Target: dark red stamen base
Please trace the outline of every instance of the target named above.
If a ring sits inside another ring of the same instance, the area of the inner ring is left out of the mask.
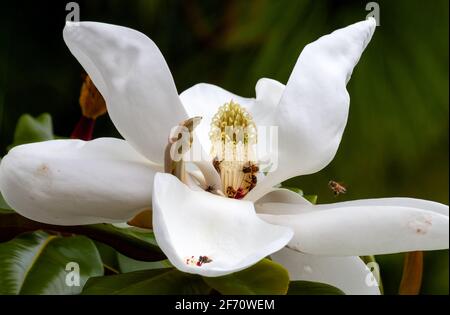
[[[247,193],[246,191],[245,191],[241,188],[239,188],[236,192],[235,197],[234,195],[234,199],[239,199],[239,200],[243,198],[244,198]]]
[[[86,140],[84,141],[92,140],[93,136],[93,132],[95,123],[95,120],[84,116],[81,116],[81,117],[71,135],[71,139],[77,139]]]

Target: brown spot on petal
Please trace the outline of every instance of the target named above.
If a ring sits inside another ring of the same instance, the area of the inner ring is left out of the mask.
[[[426,235],[431,227],[432,225],[432,216],[430,215],[423,215],[415,218],[408,223],[408,227],[412,230],[413,230],[415,234],[420,235]]]
[[[48,175],[50,171],[50,169],[47,164],[44,163],[42,164],[38,167],[36,171],[38,175],[47,176],[48,176]]]

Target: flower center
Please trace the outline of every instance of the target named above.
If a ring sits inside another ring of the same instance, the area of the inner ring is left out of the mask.
[[[211,124],[210,139],[212,143],[211,155],[214,156],[214,166],[221,177],[222,185],[225,195],[230,198],[241,199],[256,185],[257,181],[256,173],[259,171],[256,161],[255,154],[255,148],[257,141],[257,135],[256,126],[251,116],[242,106],[232,101],[221,106],[213,118]]]

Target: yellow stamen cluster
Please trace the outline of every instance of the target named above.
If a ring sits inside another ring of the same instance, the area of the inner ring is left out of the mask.
[[[242,106],[232,101],[221,106],[213,118],[211,124],[210,139],[213,145],[213,155],[220,159],[248,161],[249,146],[256,144],[257,138],[256,126],[253,121],[251,116]],[[232,156],[226,156],[230,154]]]

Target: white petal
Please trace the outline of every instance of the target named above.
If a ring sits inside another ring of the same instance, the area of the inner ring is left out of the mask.
[[[411,198],[406,198],[394,197],[392,198],[381,198],[365,199],[335,203],[329,204],[309,205],[316,210],[323,210],[336,208],[350,207],[354,207],[356,206],[361,207],[368,206],[366,207],[377,206],[394,206],[412,208],[421,209],[438,213],[449,217],[449,206],[436,202],[421,199]]]
[[[299,194],[292,191],[288,189],[278,188],[273,188],[270,192],[265,195],[256,202],[255,203],[255,208],[257,213],[272,214],[297,214],[308,211],[311,211],[312,205],[311,203]]]
[[[338,148],[347,120],[350,99],[346,87],[352,72],[361,55],[371,38],[376,26],[374,18],[348,26],[323,37],[306,46],[300,55],[284,91],[274,116],[274,125],[279,127],[279,143],[277,163],[276,169],[268,174],[264,181],[259,184],[248,194],[246,199],[255,201],[261,197],[268,188],[285,180],[292,177],[317,172],[327,165],[333,158]]]
[[[155,177],[153,196],[153,224],[156,240],[173,265],[181,271],[209,276],[219,276],[238,271],[250,266],[270,254],[282,248],[292,238],[292,231],[288,228],[267,224],[256,216],[252,203],[221,197],[206,192],[192,191],[175,177],[168,174],[158,173]],[[187,262],[187,258],[197,260],[201,256],[208,256],[212,261],[201,266]]]
[[[195,131],[204,150],[209,154],[211,146],[209,135],[211,122],[219,107],[232,100],[238,103],[248,111],[257,125],[265,125],[268,117],[270,117],[269,113],[273,112],[277,105],[284,89],[284,85],[272,79],[262,78],[257,83],[255,88],[256,92],[256,98],[245,98],[232,93],[214,85],[203,83],[198,84],[188,89],[181,93],[180,98],[184,106],[186,111],[190,117],[200,116],[203,118],[200,124]]]
[[[319,255],[344,256],[355,256],[385,254],[421,250],[430,250],[447,249],[449,245],[449,216],[440,213],[448,212],[448,206],[442,205],[438,208],[434,202],[434,207],[430,210],[425,206],[427,201],[419,201],[414,204],[412,200],[404,201],[399,204],[389,204],[387,200],[380,199],[379,203],[375,200],[361,201],[323,206],[316,206],[323,211],[310,211],[296,215],[271,215],[261,214],[260,216],[268,222],[292,227],[296,234],[288,246],[301,252]]]
[[[250,112],[253,116],[257,125],[268,126],[273,122],[272,115],[275,111],[279,103],[285,89],[285,85],[275,80],[266,78],[261,78],[257,83],[255,88],[256,92],[256,102],[254,107],[250,109]]]
[[[220,176],[216,170],[211,162],[206,160],[199,160],[194,162],[193,162],[203,175],[205,182],[205,186],[211,186],[215,188],[216,189],[221,190],[222,188],[222,182]]]
[[[305,254],[297,252],[287,248],[285,248],[280,251],[271,255],[273,260],[281,264],[288,270],[291,281],[310,281],[324,283],[331,285],[338,288],[348,295],[379,295],[380,291],[376,279],[373,275],[370,270],[359,257],[324,257]]]
[[[123,140],[108,138],[100,138],[95,140],[87,142],[79,140],[59,140],[28,144],[15,147],[2,160],[0,166],[0,190],[7,201],[18,213],[33,220],[45,223],[61,225],[76,225],[109,222],[122,222],[128,220],[141,210],[151,205],[151,194],[156,166],[152,165]]]
[[[255,207],[258,213],[277,214],[298,214],[313,211],[317,211],[337,208],[352,207],[392,206],[404,207],[421,209],[438,213],[449,217],[449,207],[443,204],[426,200],[411,198],[382,198],[366,199],[327,204],[321,204],[315,205],[294,192],[284,189],[275,188],[255,203]]]
[[[63,33],[65,41],[70,50],[91,77],[93,81],[105,99],[110,117],[121,134],[135,149],[152,161],[159,163],[163,162],[164,151],[171,128],[175,126],[187,117],[179,99],[177,91],[170,71],[161,53],[155,43],[142,33],[125,27],[101,23],[89,22],[67,23]]]

